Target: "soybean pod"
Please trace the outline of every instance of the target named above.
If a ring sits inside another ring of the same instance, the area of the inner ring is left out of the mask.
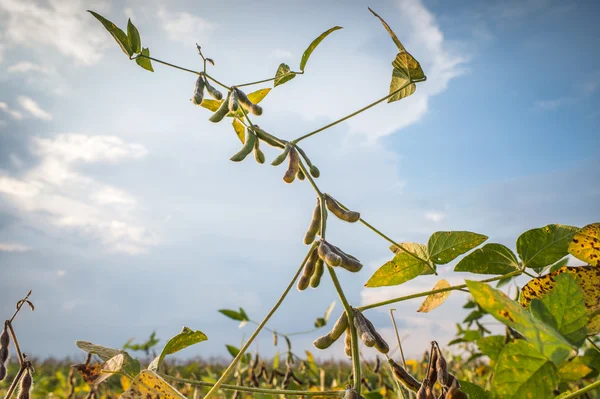
[[[244,160],[249,153],[253,150],[255,142],[257,139],[254,133],[247,129],[246,130],[246,135],[245,142],[242,148],[235,154],[229,160],[236,162],[240,162]]]

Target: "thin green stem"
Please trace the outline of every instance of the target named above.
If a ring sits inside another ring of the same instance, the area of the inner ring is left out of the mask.
[[[393,313],[396,309],[390,309],[389,311],[392,322],[396,336],[398,345],[402,360],[404,368],[407,369],[405,357],[403,352],[403,348],[401,342],[398,330]]]
[[[271,389],[265,388],[260,388],[243,386],[226,384],[221,384],[221,388],[227,390],[233,390],[274,395],[279,394],[295,396],[325,396],[340,397],[344,395],[344,391],[339,390],[337,391],[314,391],[292,390]],[[211,387],[215,385],[215,383],[175,377],[168,375],[160,374],[164,379],[176,382],[188,384],[195,386]]]
[[[599,352],[600,352],[600,347],[589,337],[587,337],[587,341]]]
[[[272,316],[277,310],[295,283],[298,277],[302,271],[305,263],[313,249],[313,246],[311,246],[300,266],[292,279],[278,300],[262,321],[243,346],[230,364],[218,380],[205,396],[204,399],[208,399],[217,392],[219,388],[225,381],[243,356],[245,352]]]
[[[320,132],[336,125],[365,111],[386,100],[392,97],[414,82],[409,82],[393,92],[378,100],[352,113],[333,122],[296,139],[292,142],[297,143]]]
[[[584,394],[584,393],[589,392],[595,389],[600,388],[600,380],[597,380],[597,381],[585,387],[565,396],[562,396],[561,399],[570,399],[577,398]]]
[[[15,311],[11,317],[8,321],[10,323],[12,323],[22,307],[25,304],[32,292],[32,290],[30,290],[24,298],[23,298],[19,301]]]
[[[131,59],[134,59],[138,57],[142,57],[167,66],[180,70],[198,75],[204,72],[201,72],[186,68],[173,64],[167,62],[159,59],[141,54]],[[222,83],[208,74],[204,73],[206,77],[214,82],[224,88],[229,89],[229,86]]]
[[[300,75],[305,73],[303,72],[295,72],[291,71],[278,77],[275,77],[247,83],[236,85],[236,87],[241,87],[254,85],[268,82],[273,81],[279,78],[282,78],[288,75]]]
[[[522,273],[532,278],[536,278],[536,276],[532,275],[532,274],[525,271],[525,270],[521,271],[524,272]]]
[[[374,308],[408,300],[426,296],[433,294],[441,293],[460,289],[467,288],[467,284],[463,284],[459,285],[453,286],[409,295],[391,299],[384,301],[379,302],[357,308],[361,311]],[[501,276],[482,280],[478,282],[486,283],[500,280],[506,278],[511,277],[518,276],[523,273],[520,269]]]
[[[6,324],[10,333],[12,337],[14,346],[15,346],[15,350],[17,353],[20,365],[23,365],[25,360],[21,351],[20,348],[16,334],[14,330],[10,321],[9,320]]]

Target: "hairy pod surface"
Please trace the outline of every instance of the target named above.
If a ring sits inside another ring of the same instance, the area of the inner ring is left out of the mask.
[[[313,342],[314,346],[320,349],[325,349],[332,345],[348,328],[348,320],[344,311],[337,320],[331,330],[325,335],[318,338]]]
[[[311,277],[315,269],[316,262],[318,258],[317,247],[313,248],[309,257],[304,265],[303,272],[297,283],[297,290],[301,291],[305,290],[309,285]]]
[[[275,158],[271,164],[273,166],[277,166],[284,162],[284,161],[288,156],[289,153],[291,149],[291,145],[287,144],[286,145],[282,153]]]
[[[284,145],[280,143],[277,139],[262,129],[257,125],[253,125],[251,128],[256,135],[263,141],[269,145],[278,148],[284,148]],[[281,161],[285,160],[285,158]]]
[[[220,122],[228,113],[229,111],[228,105],[230,96],[229,92],[226,98],[221,104],[219,108],[213,114],[209,119],[211,122],[216,123]]]
[[[289,152],[289,157],[288,155],[289,163],[288,168],[286,172],[283,177],[283,180],[288,184],[293,182],[296,176],[299,169],[300,164],[299,157],[297,151],[292,147]]]
[[[427,374],[424,383],[427,381],[429,386],[434,386],[437,380],[437,372],[436,367],[438,356],[437,347],[436,349],[437,343],[435,343],[430,353],[430,357],[428,366],[427,370]]]
[[[344,398],[345,399],[360,399],[360,397],[358,393],[353,389],[351,387],[347,387],[345,391]]]
[[[360,337],[364,344],[368,347],[373,347],[375,344],[375,337],[370,330],[368,326],[365,318],[360,311],[356,310],[354,312],[354,324]]]
[[[341,258],[341,262],[339,266],[351,272],[357,272],[361,270],[363,266],[357,258],[351,255],[346,253],[336,246],[329,244],[330,250]]]
[[[261,151],[259,147],[260,145],[260,140],[258,139],[256,139],[254,143],[254,153],[255,159],[258,164],[264,164],[265,160],[265,156],[263,152]]]
[[[385,340],[383,338],[376,330],[374,326],[371,321],[367,318],[365,316],[365,320],[369,330],[374,337],[375,339],[375,347],[379,352],[383,354],[387,354],[389,351],[389,346]]]
[[[218,90],[211,85],[206,77],[205,78],[205,86],[210,95],[216,100],[222,100],[223,98],[223,94]]]
[[[312,277],[311,276],[310,285],[312,288],[316,288],[319,286],[322,276],[324,272],[324,264],[323,260],[319,258],[316,263],[315,268],[315,270]]]
[[[313,343],[314,346],[318,349],[324,350],[325,349],[329,347],[335,342],[328,334],[322,336],[317,338]]]
[[[255,143],[257,139],[254,133],[247,129],[246,134],[245,142],[241,149],[229,159],[235,162],[239,162],[243,161],[250,152],[254,149]]]
[[[360,218],[360,213],[358,212],[346,210],[341,207],[337,202],[337,201],[330,196],[326,194],[326,204],[328,209],[336,216],[340,219],[352,223],[357,222]]]
[[[437,359],[435,364],[437,373],[437,379],[443,387],[449,388],[452,382],[448,373],[446,360],[445,360],[438,347],[436,345]]]
[[[415,392],[419,390],[422,384],[417,380],[401,366],[394,361],[393,359],[389,358],[388,362],[392,368],[395,378],[399,380],[405,387]]]
[[[205,82],[203,74],[199,74],[198,79],[197,78],[194,91],[192,99],[192,103],[196,105],[200,105],[203,99],[204,95]]]
[[[3,381],[6,377],[7,373],[7,369],[4,363],[0,363],[0,381]]]
[[[1,334],[0,335],[0,349],[8,349],[8,347],[10,343],[10,336],[8,330],[7,325],[5,324]],[[0,359],[3,363],[6,359]]]
[[[352,358],[352,336],[350,328],[347,328],[345,334],[345,342],[344,351],[347,357]]]
[[[416,395],[416,399],[436,399],[433,393],[431,388],[428,384],[426,380],[424,380],[419,390]]]
[[[233,88],[230,93],[230,95],[228,101],[228,110],[231,112],[235,113],[239,109],[239,105],[238,100],[239,100],[238,95],[238,91]]]
[[[29,399],[32,386],[32,378],[30,370],[28,369],[23,375],[21,378],[18,399]]]
[[[325,240],[321,240],[321,242],[318,248],[318,253],[320,258],[327,264],[334,267],[340,265],[342,261],[341,257],[332,251],[331,247]]]
[[[317,203],[313,211],[313,215],[303,241],[305,245],[309,245],[313,243],[316,236],[320,228],[322,219],[321,202],[320,198],[317,198]]]
[[[252,103],[244,92],[237,88],[235,88],[236,93],[238,97],[238,100],[241,105],[245,110],[250,112],[255,115],[259,116],[263,113],[262,107],[256,104]]]
[[[8,359],[9,355],[9,351],[8,347],[4,347],[6,348],[0,348],[0,362],[1,364],[5,364]]]

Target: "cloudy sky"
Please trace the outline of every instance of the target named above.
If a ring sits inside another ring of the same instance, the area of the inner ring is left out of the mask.
[[[305,74],[272,91],[263,102],[265,112],[256,122],[279,137],[293,139],[386,95],[396,48],[381,25],[366,9],[370,5],[391,25],[410,52],[420,61],[428,78],[411,98],[379,106],[302,143],[322,172],[319,185],[397,241],[425,242],[432,232],[442,230],[471,230],[512,247],[519,233],[554,222],[578,226],[597,221],[600,214],[599,133],[600,54],[595,50],[600,32],[595,16],[600,12],[598,2],[541,0],[489,2],[425,0],[298,2],[263,1],[257,2],[18,0],[2,0],[0,10],[0,311],[8,318],[16,300],[32,288],[36,312],[23,312],[16,324],[24,352],[42,356],[78,354],[74,342],[78,338],[117,348],[130,338],[143,339],[154,330],[163,341],[185,326],[204,331],[210,340],[186,351],[185,355],[224,355],[226,343],[236,345],[251,333],[251,325],[240,329],[216,310],[243,306],[252,319],[260,320],[278,298],[307,250],[301,240],[311,215],[315,196],[307,182],[283,184],[283,167],[228,161],[240,145],[229,123],[210,124],[207,111],[190,103],[195,76],[155,64],[155,73],[146,72],[127,59],[104,28],[85,9],[93,9],[124,28],[130,16],[153,56],[193,69],[202,68],[194,43],[217,62],[210,74],[232,85],[272,77],[281,61],[297,70],[303,50],[318,34],[335,25],[344,26],[319,45],[307,65]],[[366,290],[363,285],[379,266],[391,258],[387,243],[362,226],[330,220],[328,238],[362,260],[365,266],[359,274],[338,273],[350,302],[357,305],[430,289],[440,277],[424,276],[399,287]],[[445,304],[428,315],[417,314],[418,300],[397,305],[397,317],[408,355],[420,354],[432,338],[446,344],[454,335],[466,294],[455,292]],[[318,289],[291,293],[268,326],[282,332],[307,330],[337,296],[328,278]],[[367,314],[388,338],[393,336],[386,307]],[[310,349],[315,333],[294,339],[295,350]],[[262,353],[274,354],[269,333],[257,340]],[[451,265],[439,269],[453,283],[461,283],[466,276],[451,273]],[[317,354],[323,358],[343,356],[340,346]],[[268,160],[278,153],[267,148]]]

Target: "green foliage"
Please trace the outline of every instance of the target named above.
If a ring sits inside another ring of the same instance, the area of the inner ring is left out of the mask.
[[[182,331],[168,341],[159,355],[151,363],[148,367],[151,370],[158,370],[162,361],[166,355],[172,354],[190,346],[204,341],[208,339],[205,334],[198,330],[194,331],[187,327],[183,327]]]
[[[402,251],[395,255],[393,259],[382,266],[372,275],[365,285],[367,287],[371,287],[392,286],[401,284],[413,279],[425,272],[429,265],[408,252]],[[426,245],[418,244],[413,244],[412,248],[417,254],[426,255],[427,251]]]
[[[287,64],[283,63],[281,64],[280,64],[277,70],[274,81],[274,87],[276,87],[285,83],[293,79],[296,75],[294,72],[291,72],[290,68]]]
[[[519,264],[517,259],[513,252],[502,244],[491,243],[486,245],[481,248],[474,251],[461,260],[454,269],[454,271],[469,272],[479,274],[506,274],[519,269]]]
[[[579,229],[577,227],[555,224],[551,224],[544,227],[533,229],[526,232],[519,236],[517,240],[517,252],[526,267],[533,268],[539,268],[550,265],[565,257],[568,253],[568,247],[575,234]]]
[[[339,26],[336,26],[324,32],[315,39],[308,47],[303,54],[301,59],[300,66],[300,71],[304,71],[307,62],[312,53],[317,46],[331,33],[338,30],[343,28]]]
[[[128,37],[122,29],[118,28],[115,24],[96,13],[94,11],[88,10],[95,18],[99,20],[109,33],[110,33],[126,55],[130,57],[134,54],[130,45]]]
[[[432,234],[428,242],[427,249],[429,258],[436,264],[446,264],[450,262],[460,255],[465,253],[478,246],[487,240],[487,236],[475,233],[464,231],[440,231]]]
[[[140,53],[141,49],[141,41],[139,32],[137,28],[133,24],[129,18],[127,28],[127,33],[128,41],[131,51],[135,54]]]

